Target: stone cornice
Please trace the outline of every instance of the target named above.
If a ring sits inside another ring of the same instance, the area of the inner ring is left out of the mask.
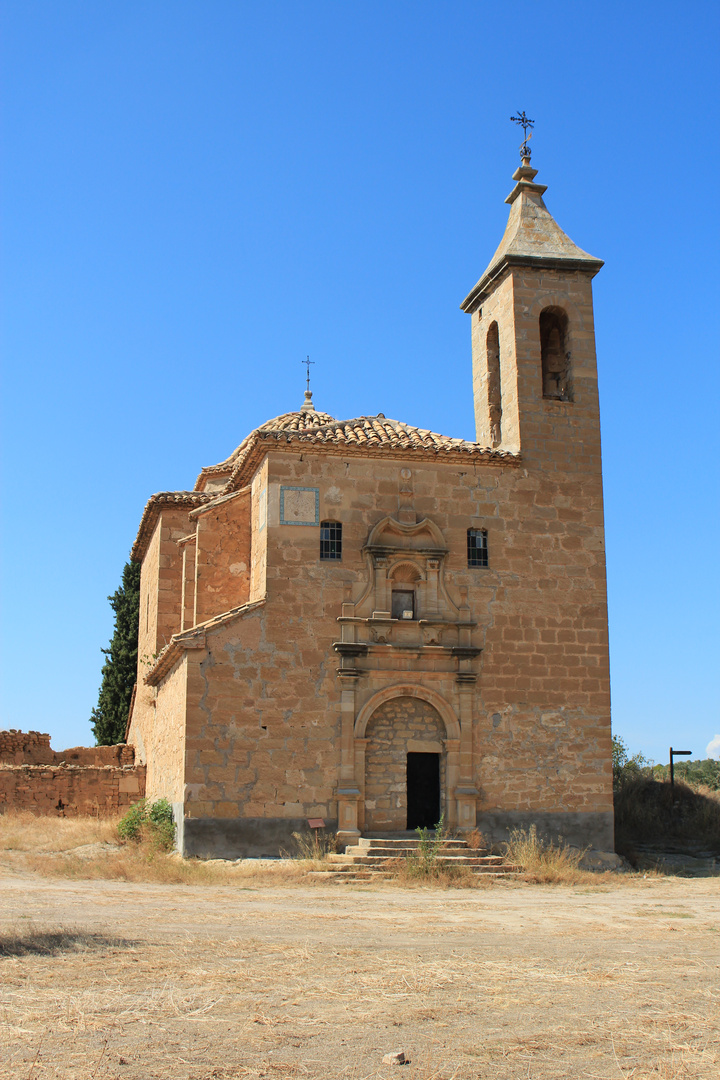
[[[249,483],[265,456],[274,449],[287,453],[302,454],[314,453],[330,457],[359,457],[368,460],[379,459],[425,461],[503,466],[515,466],[521,463],[520,455],[508,451],[496,450],[471,443],[458,441],[457,445],[430,447],[408,443],[397,445],[385,443],[357,443],[304,438],[301,433],[260,433],[249,441],[228,482],[227,492]]]
[[[161,492],[151,496],[144,509],[137,535],[130,554],[131,559],[141,561],[144,557],[158,520],[164,508],[186,507],[190,510],[210,501],[217,495],[198,491],[181,491],[177,492]]]
[[[492,291],[513,267],[526,267],[545,271],[549,270],[566,271],[580,271],[595,276],[604,264],[602,260],[558,258],[540,256],[506,255],[493,265],[483,276],[462,302],[460,309],[467,313],[471,313],[477,308],[488,293]]]
[[[159,654],[145,676],[143,681],[149,686],[157,686],[174,667],[187,650],[204,649],[206,645],[206,635],[262,606],[267,602],[263,599],[242,605],[221,614],[207,621],[175,635]]]

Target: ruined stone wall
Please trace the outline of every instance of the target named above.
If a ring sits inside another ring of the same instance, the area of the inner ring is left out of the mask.
[[[373,714],[366,728],[366,762],[364,788],[364,827],[370,830],[387,831],[405,830],[407,826],[407,790],[406,773],[408,752],[440,753],[441,805],[444,805],[446,790],[443,745],[445,730],[441,717],[429,703],[418,699],[398,697],[380,706]]]
[[[59,765],[4,765],[0,766],[0,814],[10,810],[28,810],[39,815],[72,817],[85,815],[116,816],[143,797],[145,786],[145,771],[143,767],[121,766]]]
[[[14,729],[0,731],[0,763],[17,764],[37,764],[54,761],[55,753],[50,747],[50,734],[33,731],[25,732]]]
[[[50,734],[11,730],[0,732],[0,814],[9,809],[28,810],[38,814],[56,816],[75,816],[87,814],[117,815],[145,794],[145,769],[134,765],[134,750],[132,746],[121,744],[111,746],[77,747],[55,752],[50,748]]]
[[[122,766],[134,764],[134,749],[124,744],[118,744],[110,746],[76,747],[60,751],[53,751],[50,746],[50,734],[31,731],[27,732],[12,729],[7,731],[0,731],[0,763],[20,765],[25,764],[58,764],[62,763],[84,765],[117,765]]]

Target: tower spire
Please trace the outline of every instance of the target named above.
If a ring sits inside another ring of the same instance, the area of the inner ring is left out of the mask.
[[[534,183],[538,170],[531,167],[528,129],[534,122],[523,113],[511,120],[522,125],[525,137],[520,149],[522,164],[513,172],[514,187],[505,200],[511,207],[504,235],[484,274],[462,303],[461,308],[467,312],[474,311],[503,274],[512,266],[542,266],[548,269],[585,270],[594,275],[604,263],[581,249],[563,232],[546,207],[542,197],[548,186]]]

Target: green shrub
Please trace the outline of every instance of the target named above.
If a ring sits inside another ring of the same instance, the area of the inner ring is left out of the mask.
[[[438,878],[442,873],[447,875],[447,870],[440,861],[439,856],[447,837],[444,821],[444,813],[433,829],[419,828],[415,830],[419,838],[419,843],[417,851],[410,854],[406,857],[405,873],[408,878]]]
[[[146,798],[133,805],[120,820],[117,829],[119,837],[123,840],[137,842],[149,842],[153,848],[165,851],[171,851],[175,842],[175,825],[173,820],[171,804],[165,797],[150,804]]]
[[[652,777],[654,763],[639,753],[630,756],[627,745],[621,737],[612,735],[612,753],[613,783],[616,790],[625,782],[635,780],[641,777]]]
[[[132,806],[120,820],[117,827],[118,834],[122,840],[130,840],[139,842],[142,837],[142,831],[147,815],[147,800],[143,799]]]

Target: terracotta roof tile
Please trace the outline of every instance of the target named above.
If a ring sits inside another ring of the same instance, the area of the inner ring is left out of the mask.
[[[274,418],[250,433],[224,462],[203,469],[193,492],[163,492],[153,496],[146,505],[137,538],[131,553],[133,558],[142,558],[162,506],[181,505],[191,509],[235,491],[249,482],[266,453],[276,444],[298,453],[310,446],[322,447],[329,454],[358,454],[368,457],[404,457],[409,453],[436,460],[470,459],[468,463],[504,465],[514,465],[520,462],[519,455],[482,446],[474,442],[445,436],[378,415],[338,421],[325,412],[297,411]],[[198,490],[211,480],[213,491]]]
[[[137,536],[130,554],[132,559],[142,559],[162,508],[166,506],[184,506],[191,510],[217,497],[217,492],[213,493],[197,491],[177,491],[175,492],[161,492],[151,496],[145,506]]]

